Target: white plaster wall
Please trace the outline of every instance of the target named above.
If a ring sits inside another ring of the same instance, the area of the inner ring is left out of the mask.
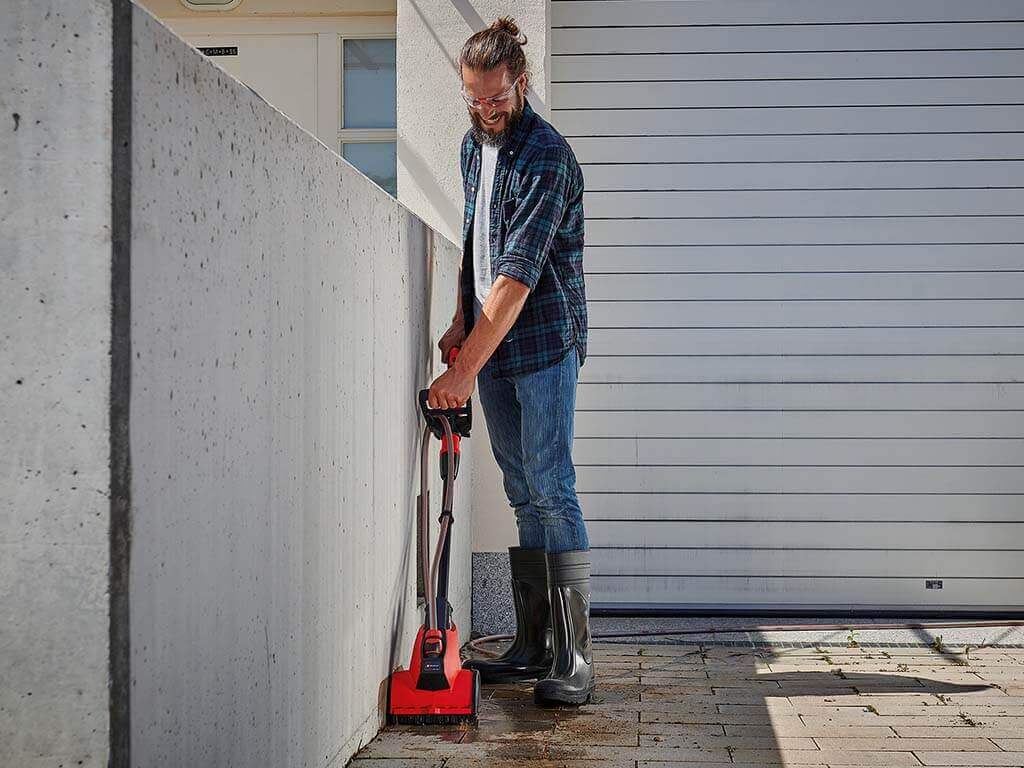
[[[398,197],[410,209],[461,247],[463,200],[459,162],[459,146],[470,120],[458,90],[461,82],[457,61],[465,40],[503,15],[512,15],[528,39],[525,49],[532,80],[528,98],[536,111],[547,118],[550,87],[550,0],[514,0],[507,2],[476,0],[397,0],[397,55]],[[487,445],[485,428],[478,431],[478,456],[473,468],[473,498],[474,532],[473,551],[501,551],[517,542],[515,522],[501,486],[500,472]]]
[[[432,345],[451,315],[457,250],[347,163],[180,40],[140,8],[134,20],[133,363],[132,419],[134,526],[132,569],[133,766],[338,766],[377,731],[384,702],[384,680],[394,665],[407,663],[416,626],[413,509],[418,486],[418,438],[422,426],[413,397],[428,382],[437,354]],[[452,581],[457,622],[469,628],[469,494],[459,499]]]
[[[111,90],[111,15],[108,1],[55,4],[17,0],[0,5],[0,299],[0,434],[3,446],[0,464],[0,764],[6,766],[106,766],[108,737],[108,611],[109,421]]]
[[[180,0],[142,0],[138,3],[147,8],[159,18],[207,18],[211,20],[227,18],[263,18],[276,19],[294,17],[327,17],[357,14],[366,15],[388,14],[395,15],[395,0],[318,0],[246,0],[230,10],[203,9],[199,10],[187,8]]]

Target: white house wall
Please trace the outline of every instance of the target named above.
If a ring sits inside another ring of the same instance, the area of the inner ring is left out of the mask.
[[[212,61],[254,89],[266,100],[336,151],[341,120],[342,88],[342,38],[393,37],[395,33],[394,4],[385,2],[366,3],[365,14],[354,7],[335,8],[329,15],[319,4],[292,4],[280,2],[264,4],[262,13],[256,13],[247,1],[230,12],[187,11],[177,0],[146,0],[143,4],[193,46],[237,48],[237,55],[210,56]]]
[[[279,20],[299,17],[316,18],[326,18],[344,15],[366,15],[385,14],[393,16],[395,12],[395,0],[315,0],[243,0],[236,6],[228,10],[205,8],[189,8],[180,0],[143,0],[140,4],[162,19],[176,18],[185,19],[205,18],[211,21],[218,19],[260,19]]]

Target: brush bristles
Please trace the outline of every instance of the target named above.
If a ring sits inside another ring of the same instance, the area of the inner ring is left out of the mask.
[[[458,724],[468,722],[475,722],[478,717],[474,714],[456,714],[454,715],[391,715],[389,719],[393,724],[418,725],[441,725]]]

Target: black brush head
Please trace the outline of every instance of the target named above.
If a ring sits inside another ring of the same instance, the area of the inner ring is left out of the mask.
[[[390,724],[401,725],[453,725],[470,722],[474,724],[477,720],[477,714],[458,714],[456,715],[389,715],[388,719]]]

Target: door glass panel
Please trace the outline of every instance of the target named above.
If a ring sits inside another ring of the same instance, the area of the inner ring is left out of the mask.
[[[396,142],[347,142],[342,145],[342,156],[353,165],[393,196],[397,196]]]
[[[343,43],[343,128],[396,128],[396,45],[394,39],[345,39]]]

